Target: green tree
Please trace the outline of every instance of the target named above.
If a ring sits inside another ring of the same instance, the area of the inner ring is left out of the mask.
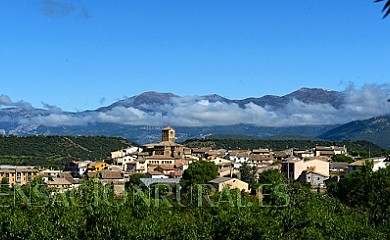
[[[4,177],[1,180],[0,188],[0,192],[2,193],[9,192],[10,190],[10,188],[8,178]]]
[[[278,171],[279,170],[266,170],[259,175],[259,184],[284,184],[286,183],[286,179],[283,174]]]
[[[354,171],[346,176],[343,181],[337,182],[330,185],[328,189],[328,193],[338,198],[345,203],[350,206],[356,207],[360,207],[367,204],[368,200],[368,192],[371,188],[369,181],[372,174],[372,163],[366,160],[366,164],[358,171]]]
[[[147,177],[146,176],[145,174],[141,173],[136,173],[130,176],[130,184],[139,185],[141,182],[141,180],[139,179]]]
[[[277,170],[266,170],[259,175],[259,180],[253,189],[256,189],[257,194],[264,195],[266,197],[262,201],[264,205],[275,206],[283,206],[289,202],[286,189],[288,185],[285,177]]]
[[[218,175],[218,168],[216,164],[212,162],[205,161],[201,160],[203,161],[197,161],[190,164],[188,168],[184,172],[182,178],[180,182],[181,186],[185,189],[196,184],[205,184],[209,181],[217,177]]]
[[[372,161],[366,161],[365,166],[360,170],[348,174],[342,182],[334,183],[329,186],[328,191],[330,194],[338,198],[346,204],[368,214],[368,221],[375,226],[390,221],[390,203],[388,200],[390,197],[390,167],[382,168],[374,172],[373,170],[373,165]]]
[[[256,179],[256,168],[254,167],[250,168],[252,167],[248,166],[247,162],[244,162],[239,169],[240,175],[240,179],[243,181],[248,183],[250,187],[251,189],[255,183]]]
[[[338,155],[334,155],[332,159],[333,162],[344,162],[351,163],[355,160],[352,157],[341,154],[336,154]]]

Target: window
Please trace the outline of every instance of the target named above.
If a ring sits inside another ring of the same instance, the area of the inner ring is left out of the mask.
[[[17,173],[17,176],[16,181],[20,182],[21,180],[21,173]]]

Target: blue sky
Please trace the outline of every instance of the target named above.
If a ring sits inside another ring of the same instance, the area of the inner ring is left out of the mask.
[[[161,0],[157,1],[137,0],[95,1],[79,0],[3,0],[0,11],[0,94],[8,96],[14,101],[25,101],[36,107],[43,107],[42,103],[57,106],[67,111],[78,111],[97,108],[146,91],[172,92],[182,96],[216,94],[233,99],[262,96],[267,94],[284,95],[303,87],[316,87],[334,90],[345,90],[350,83],[358,87],[366,84],[388,84],[390,79],[389,69],[390,43],[390,18],[382,19],[382,5],[369,0],[325,0],[321,1],[297,0],[271,1],[191,0]]]

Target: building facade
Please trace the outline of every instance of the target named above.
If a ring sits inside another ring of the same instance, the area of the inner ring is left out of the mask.
[[[36,168],[35,170],[33,166],[13,166],[4,165],[0,166],[0,181],[4,181],[3,180],[5,177],[10,186],[19,185],[24,185],[31,181],[32,179],[38,175],[38,171]]]

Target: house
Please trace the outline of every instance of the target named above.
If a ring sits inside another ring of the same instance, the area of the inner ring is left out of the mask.
[[[77,186],[78,186],[78,181],[75,179],[73,177],[71,173],[72,172],[61,172],[60,174],[59,172],[58,178],[64,178],[74,186],[72,187]]]
[[[93,162],[95,163],[90,163],[87,167],[87,171],[90,172],[99,172],[107,168],[109,164],[105,162]]]
[[[294,149],[293,153],[294,155],[295,156],[302,159],[314,157],[314,155],[315,155],[313,151],[305,149]]]
[[[292,159],[288,159],[283,162],[282,161],[282,166],[281,170],[284,175],[289,179],[294,180],[298,180],[299,176],[301,175],[303,171],[308,170],[314,171],[315,172],[324,176],[329,176],[329,162],[323,158],[314,158],[310,160],[305,161],[301,159],[294,158]]]
[[[188,169],[189,164],[193,162],[192,160],[184,159],[175,159],[174,164],[174,168],[178,170],[185,171],[187,169]]]
[[[263,149],[259,148],[261,149],[253,149],[252,152],[253,155],[259,155],[272,156],[273,152],[272,154],[271,150],[267,149]]]
[[[32,166],[16,166],[4,165],[0,165],[0,181],[4,178],[6,178],[10,186],[19,185],[24,185],[31,181],[32,179],[38,175],[38,170],[36,169]]]
[[[206,147],[202,148],[192,148],[191,151],[191,155],[195,157],[202,158],[200,159],[205,159],[208,152],[212,150],[212,148],[210,147]]]
[[[316,146],[314,150],[315,151],[315,155],[316,157],[323,156],[333,157],[335,154],[334,149],[331,147],[320,146]]]
[[[289,155],[288,151],[275,151],[274,154],[274,158],[277,160],[283,160],[291,156]]]
[[[231,176],[233,173],[233,165],[232,161],[223,158],[217,157],[215,158],[207,161],[212,162],[217,165],[218,169],[218,175],[221,176]]]
[[[39,171],[38,175],[41,177],[42,177],[43,182],[45,182],[46,183],[49,179],[54,178],[60,177],[59,176],[62,171],[62,170],[49,169],[45,169],[40,171]]]
[[[218,176],[232,176],[234,172],[234,170],[232,166],[232,163],[219,163],[221,164],[217,164],[218,170]]]
[[[281,171],[285,176],[287,179],[296,180],[297,180],[299,176],[305,168],[305,165],[303,160],[295,157],[289,157],[282,162]]]
[[[234,162],[235,163],[241,163],[246,162],[251,154],[251,151],[245,150],[233,150],[228,152],[227,157],[229,160]]]
[[[120,166],[125,166],[127,163],[135,161],[137,159],[137,155],[130,156],[128,155],[129,156],[124,156],[119,158],[111,159],[113,160],[113,164]]]
[[[169,176],[171,178],[181,178],[183,175],[184,171],[180,170],[175,170],[175,171],[170,173]]]
[[[92,161],[87,160],[81,161],[75,160],[68,163],[66,163],[64,171],[70,171],[73,177],[80,178],[86,176],[87,172],[88,165],[92,163]]]
[[[220,177],[207,182],[213,185],[218,191],[221,191],[225,188],[223,187],[227,187],[235,189],[243,190],[247,192],[249,191],[249,184],[236,178],[226,177]]]
[[[331,148],[333,148],[335,156],[336,155],[347,155],[348,153],[347,148],[345,146],[341,147],[335,146],[331,146]]]
[[[142,159],[143,160],[135,160],[131,162],[126,163],[123,168],[123,170],[131,174],[138,173],[146,173],[147,171],[147,166],[146,161]]]
[[[114,163],[116,159],[119,159],[124,157],[127,156],[137,155],[140,152],[142,152],[142,148],[136,147],[127,147],[129,148],[119,150],[117,151],[111,152],[111,159],[115,160],[114,161]]]
[[[264,163],[272,164],[274,160],[274,157],[271,155],[249,155],[247,162],[249,166],[256,166],[260,164],[260,165]]]
[[[345,162],[330,162],[330,167],[329,169],[330,175],[335,176],[343,176],[347,174],[348,170],[349,163]]]
[[[314,170],[308,169],[310,170],[304,170],[299,177],[298,180],[302,182],[308,183],[313,187],[323,186],[324,185],[324,181],[328,179],[330,175],[326,175],[321,173],[315,172]]]
[[[341,147],[337,146],[332,146],[328,147],[322,146],[317,146],[314,148],[315,156],[325,156],[332,157],[335,155],[341,154],[342,155],[347,155],[347,149],[345,146]]]
[[[155,171],[157,171],[163,173],[164,175],[168,175],[176,173],[175,172],[175,168],[173,166],[167,165],[161,165],[157,167],[156,166]]]
[[[221,158],[225,158],[227,153],[228,152],[224,149],[216,149],[214,150],[210,150],[210,151],[206,153],[206,158],[207,160],[211,160],[219,157]]]
[[[123,166],[123,170],[126,171],[126,164],[135,161],[144,155],[142,148],[136,147],[130,147],[128,148],[112,152],[111,153],[111,158],[114,165]]]
[[[371,161],[373,164],[373,171],[377,171],[380,168],[384,168],[390,165],[389,161],[388,163],[386,157],[379,157],[377,158],[372,158],[361,160],[356,161],[348,165],[348,173],[350,173],[354,171],[359,170],[366,164],[366,161]]]
[[[146,175],[151,178],[168,178],[168,175],[166,175],[161,172],[152,170],[153,171],[148,171]]]
[[[70,189],[71,189],[73,184],[70,182],[65,178],[61,178],[57,177],[59,178],[53,178],[47,181],[47,183],[46,183],[48,188],[56,188],[61,190],[59,191],[66,191]]]
[[[303,162],[306,168],[305,170],[311,171],[320,174],[322,174],[322,176],[326,176],[329,177],[329,161],[326,159],[328,158],[314,158]]]
[[[123,175],[121,171],[105,169],[105,170],[100,171],[97,175],[97,176],[99,180],[102,184],[124,184],[125,182]]]
[[[259,175],[265,171],[270,170],[275,170],[279,172],[281,168],[281,164],[271,165],[273,164],[265,164],[267,165],[258,166],[256,167],[256,171],[257,175]]]

